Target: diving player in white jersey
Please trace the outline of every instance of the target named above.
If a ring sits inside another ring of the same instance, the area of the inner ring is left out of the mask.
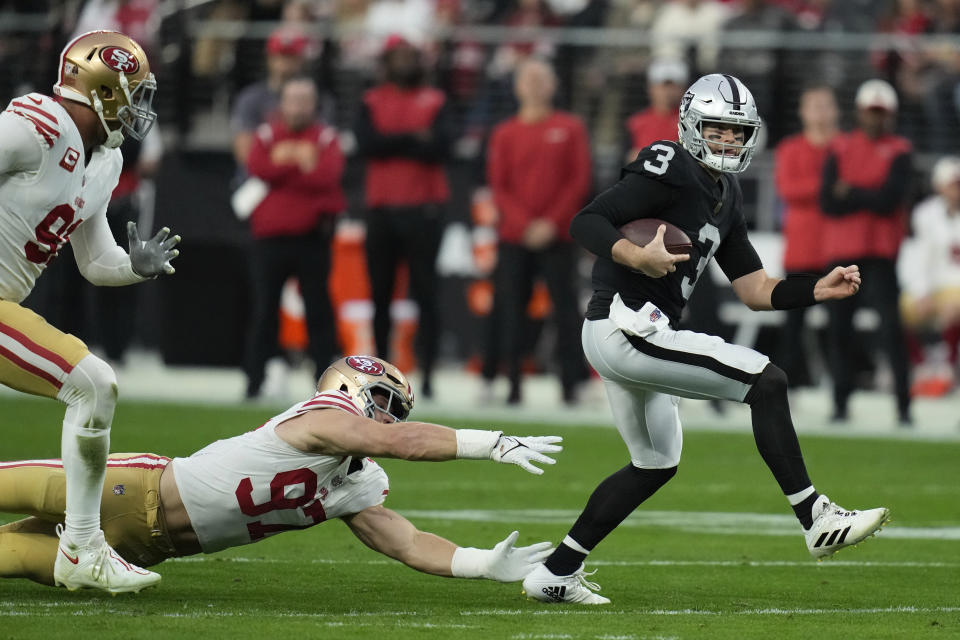
[[[129,222],[129,254],[115,243],[104,214],[121,171],[122,157],[118,148],[127,135],[141,141],[156,119],[150,105],[157,86],[142,48],[125,34],[109,31],[93,31],[75,38],[63,49],[53,98],[35,92],[14,99],[0,115],[0,383],[20,391],[57,399],[66,404],[61,447],[66,478],[65,525],[59,548],[50,551],[50,561],[57,557],[52,579],[70,589],[99,588],[114,593],[140,590],[158,583],[160,576],[120,560],[105,541],[100,529],[100,501],[117,390],[115,373],[77,338],[59,331],[19,303],[30,293],[37,278],[65,243],[70,239],[80,272],[95,285],[116,286],[131,284],[175,271],[169,262],[177,255],[178,236],[169,237],[165,228],[149,241],[140,241],[135,223]]]
[[[555,463],[547,454],[561,450],[559,437],[512,437],[499,431],[457,430],[429,423],[403,422],[413,407],[413,391],[403,374],[393,365],[374,357],[352,356],[334,362],[320,378],[317,395],[288,409],[255,430],[211,444],[188,457],[172,459],[152,454],[113,454],[109,459],[102,508],[105,537],[125,559],[148,567],[166,559],[247,544],[284,531],[302,529],[340,517],[364,544],[417,570],[440,576],[519,581],[550,553],[550,542],[515,548],[516,530],[492,549],[462,548],[444,538],[419,530],[405,518],[382,505],[390,489],[385,471],[368,456],[417,460],[486,459],[518,465],[535,475],[543,471],[530,463]],[[23,577],[48,585],[54,584],[52,554],[58,543],[53,529],[63,513],[63,471],[59,459],[0,463],[0,512],[31,514],[28,518],[0,527],[0,577]]]

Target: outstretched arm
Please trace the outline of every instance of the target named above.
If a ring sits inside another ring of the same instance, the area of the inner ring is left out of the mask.
[[[469,430],[456,430],[440,425],[418,422],[405,422],[386,425],[365,417],[355,415],[336,409],[317,409],[288,420],[276,428],[276,434],[289,444],[304,452],[337,456],[343,455],[381,457],[426,461],[443,461],[455,459],[491,459],[498,462],[515,464],[534,474],[541,474],[542,470],[533,466],[531,462],[552,464],[556,461],[544,454],[560,451],[562,438],[555,436],[516,437],[503,435],[501,431]]]
[[[551,551],[551,543],[543,542],[525,547],[513,547],[519,535],[516,530],[492,549],[463,548],[450,541],[431,533],[418,530],[410,521],[394,511],[378,505],[343,518],[356,536],[370,548],[399,561],[416,570],[439,576],[467,578],[483,578],[505,582],[512,582],[520,580],[533,569],[535,564],[544,560]]]

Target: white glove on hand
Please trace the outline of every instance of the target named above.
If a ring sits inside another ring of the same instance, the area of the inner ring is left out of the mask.
[[[492,460],[507,464],[515,464],[534,475],[541,475],[543,470],[532,465],[531,461],[546,464],[555,464],[555,459],[542,454],[561,451],[562,447],[555,444],[562,441],[562,437],[556,436],[536,436],[520,437],[501,435],[490,455]]]
[[[551,542],[543,542],[523,547],[513,547],[519,536],[518,531],[514,531],[492,549],[459,548],[455,551],[451,571],[455,577],[468,578],[485,578],[502,582],[515,582],[521,580],[534,569],[535,565],[545,560],[552,552]]]
[[[180,235],[168,236],[171,230],[167,227],[162,228],[153,238],[147,241],[142,241],[139,236],[136,223],[130,220],[127,226],[131,267],[136,274],[145,278],[152,278],[164,273],[168,275],[173,274],[175,270],[170,261],[179,255],[179,251],[173,247],[180,242]]]

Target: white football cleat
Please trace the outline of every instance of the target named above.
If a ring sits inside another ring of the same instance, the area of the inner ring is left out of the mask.
[[[131,592],[135,593],[159,583],[161,579],[160,575],[127,562],[106,543],[103,532],[99,531],[84,547],[74,544],[63,532],[63,525],[57,525],[57,533],[61,537],[54,568],[54,581],[56,586],[65,586],[68,590],[73,591],[83,588],[92,588],[104,590],[112,594]]]
[[[557,576],[547,569],[543,563],[539,563],[533,571],[529,573],[523,581],[523,592],[528,598],[549,603],[571,603],[596,605],[610,603],[609,599],[593,592],[601,589],[599,585],[586,579],[586,577],[596,572],[585,573],[583,564],[574,574],[563,576]]]
[[[856,544],[873,535],[889,520],[889,509],[881,507],[862,511],[849,511],[832,502],[824,495],[820,495],[812,507],[813,523],[811,528],[804,533],[809,553],[818,560],[831,555],[842,548]]]

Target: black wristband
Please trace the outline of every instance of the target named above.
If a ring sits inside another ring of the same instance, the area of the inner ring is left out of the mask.
[[[813,275],[791,275],[776,284],[771,294],[771,305],[773,309],[784,310],[807,307],[817,304],[814,294],[814,288],[820,277]]]

